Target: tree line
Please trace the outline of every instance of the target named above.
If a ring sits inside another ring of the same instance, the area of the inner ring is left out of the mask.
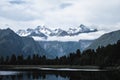
[[[9,57],[8,55],[6,58],[2,56],[0,58],[0,65],[90,65],[94,66],[92,65],[97,66],[116,66],[120,65],[120,40],[115,44],[111,45],[109,44],[108,46],[104,47],[99,47],[95,50],[91,49],[86,50],[82,52],[78,49],[77,48],[76,52],[71,53],[67,56],[57,57],[54,59],[49,59],[45,57],[47,56],[41,56],[37,54],[33,54],[31,57],[30,55],[25,58],[24,57],[23,55],[16,56],[14,53],[12,56]]]

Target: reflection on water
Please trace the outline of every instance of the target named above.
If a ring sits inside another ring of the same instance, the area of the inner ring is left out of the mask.
[[[15,71],[0,71],[0,75],[15,75],[20,73],[21,72]]]
[[[14,72],[10,72],[12,73],[8,75],[9,74],[5,75],[0,75],[0,80],[120,80],[120,73],[118,72],[111,72],[113,71],[109,72],[104,72],[106,71],[102,72],[70,72],[66,71],[68,72],[62,71],[24,71],[22,72],[18,72],[15,74],[11,74]],[[5,70],[4,72],[6,73]],[[0,72],[1,74],[1,70]]]

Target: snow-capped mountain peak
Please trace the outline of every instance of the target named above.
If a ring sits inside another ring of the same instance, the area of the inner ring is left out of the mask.
[[[52,29],[51,31],[50,29],[45,27],[46,26],[36,26],[38,27],[34,29],[36,30],[43,33],[44,34],[48,36],[49,35],[52,33]]]
[[[19,30],[17,33],[18,35],[23,36],[28,36],[42,40],[42,39],[47,40],[54,38],[59,39],[59,38],[63,38],[64,39],[66,37],[74,37],[75,35],[75,37],[81,34],[86,33],[86,34],[89,33],[93,32],[97,32],[97,29],[93,29],[89,28],[86,26],[82,24],[78,27],[70,28],[68,30],[64,30],[60,28],[52,30],[53,29],[48,28],[45,26],[38,26],[34,29],[27,28],[29,29],[25,30]]]
[[[28,36],[31,32],[30,31],[22,30],[18,30],[17,33],[18,35],[23,36]]]
[[[96,29],[91,29],[86,26],[82,24],[81,25],[75,28],[69,28],[69,30],[67,32],[71,35],[79,35],[80,33],[84,33],[95,32],[98,30]]]
[[[66,31],[59,28],[54,30],[53,31],[52,36],[65,36],[69,34],[66,32]]]
[[[73,34],[78,32],[79,30],[76,28],[69,28],[68,32],[67,30],[68,34]]]
[[[81,24],[79,27],[80,32],[87,32],[92,31],[90,29],[85,26],[86,25]]]

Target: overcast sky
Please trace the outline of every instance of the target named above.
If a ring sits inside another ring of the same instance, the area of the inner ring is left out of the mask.
[[[11,28],[15,30],[28,28],[33,28],[39,25],[44,25],[50,28],[54,28],[59,27],[65,29],[63,28],[76,27],[80,25],[80,24],[84,24],[88,26],[93,26],[99,29],[108,30],[116,30],[120,29],[120,0],[0,0],[0,28],[5,28],[9,26]]]

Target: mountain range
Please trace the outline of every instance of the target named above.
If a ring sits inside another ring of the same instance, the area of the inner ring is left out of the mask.
[[[42,56],[44,55],[49,58],[53,58],[62,56],[66,55],[70,55],[68,54],[77,50],[75,49],[80,49],[82,51],[86,49],[96,49],[100,46],[107,46],[107,45],[116,43],[120,38],[119,33],[120,35],[120,30],[111,32],[103,35],[97,39],[95,40],[88,40],[90,39],[75,41],[56,41],[58,40],[50,41],[46,41],[47,38],[50,37],[56,36],[59,40],[59,37],[63,37],[63,39],[67,39],[65,37],[67,36],[72,37],[80,34],[87,33],[94,33],[99,31],[96,29],[90,29],[85,26],[81,25],[76,29],[78,30],[69,29],[69,31],[64,30],[60,29],[50,30],[52,29],[46,28],[44,25],[43,27],[39,26],[38,27],[34,29],[20,30],[17,33],[17,35],[15,32],[8,28],[9,29],[5,29],[1,30],[0,28],[0,56],[8,56],[12,54],[20,55],[21,54],[25,56],[29,55],[38,54]],[[32,39],[36,36],[41,38],[45,38],[42,40],[38,40]],[[80,36],[79,39],[81,38]],[[86,35],[85,37],[87,37]]]
[[[76,51],[76,49],[80,49],[82,51],[87,47],[94,41],[92,40],[81,40],[77,42],[75,41],[69,41],[65,42],[57,41],[38,41],[41,47],[48,53],[50,53],[48,54],[52,56],[52,58],[56,58],[57,56],[60,57],[65,55],[69,55],[71,53]]]
[[[48,28],[44,26],[38,26],[34,29],[30,29],[30,28],[26,30],[18,30],[16,33],[21,36],[24,36],[31,37],[37,42],[38,42],[41,47],[50,55],[54,58],[57,56],[59,57],[62,56],[67,55],[71,52],[73,52],[77,49],[80,49],[82,51],[91,44],[93,40],[91,40],[87,39],[89,40],[84,39],[86,40],[81,40],[81,37],[77,36],[84,33],[88,34],[86,33],[93,33],[99,31],[96,29],[91,29],[86,26],[82,24],[80,26],[73,28],[69,28],[68,30],[64,30],[59,28],[60,29],[55,29],[53,30]],[[73,39],[73,41],[69,38],[72,38],[77,39],[73,37],[77,37],[78,38],[75,42]],[[61,37],[61,41],[60,39]]]
[[[38,26],[34,29],[27,28],[29,29],[25,30],[18,30],[16,33],[21,36],[28,36],[34,38],[36,40],[41,40],[46,41],[44,40],[49,40],[49,38],[57,38],[62,37],[63,38],[67,36],[67,37],[71,37],[76,36],[80,34],[85,33],[97,32],[99,30],[95,29],[91,29],[86,26],[82,24],[78,27],[72,28],[67,29],[69,30],[65,30],[58,28],[60,29],[55,29],[53,30],[48,28],[44,26]]]

